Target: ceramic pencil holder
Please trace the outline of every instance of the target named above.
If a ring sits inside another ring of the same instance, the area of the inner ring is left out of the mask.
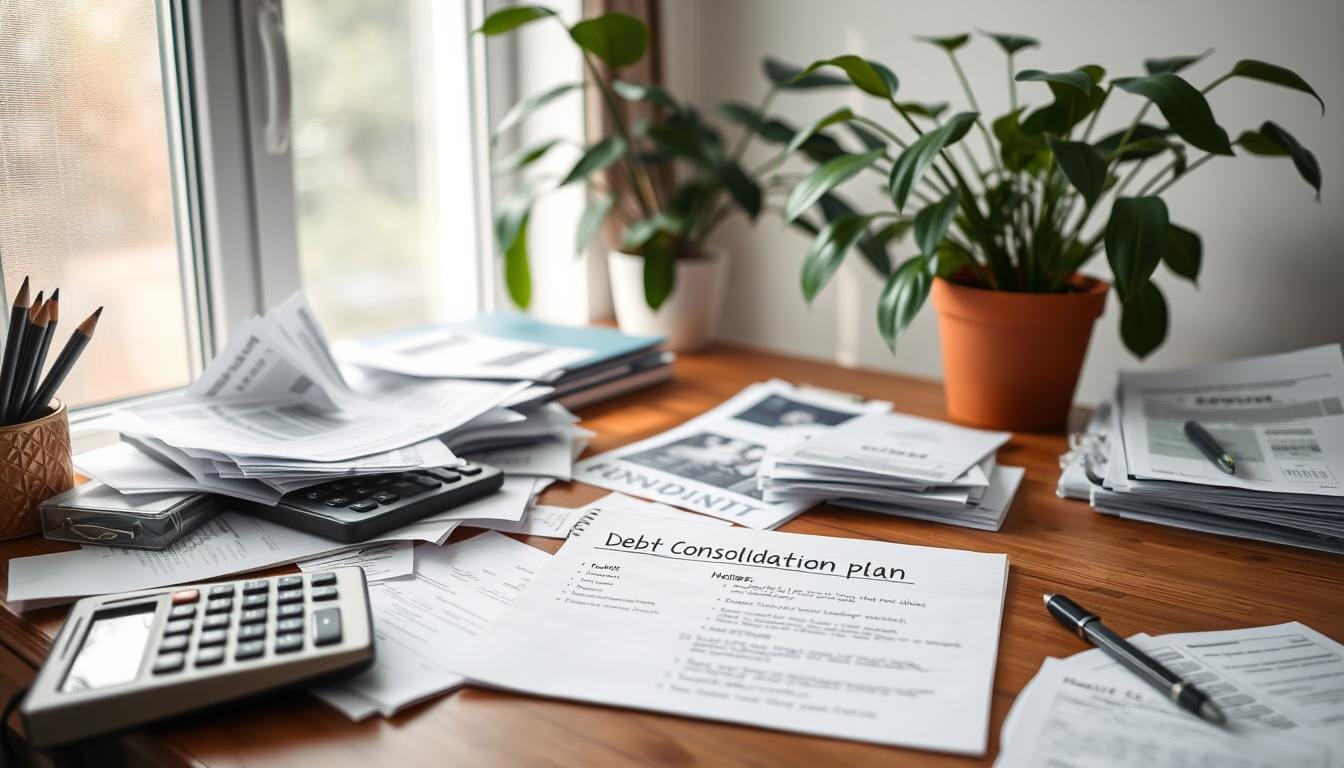
[[[70,434],[67,407],[63,401],[53,400],[53,407],[37,418],[27,422],[0,428],[0,540],[39,533],[42,529],[37,507],[42,501],[70,489],[73,484]]]

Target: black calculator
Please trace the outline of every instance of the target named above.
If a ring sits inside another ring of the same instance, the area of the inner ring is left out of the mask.
[[[21,709],[32,745],[46,748],[112,732],[284,686],[306,683],[367,668],[374,660],[374,638],[365,579],[361,568],[349,567],[324,572],[171,587],[84,598],[73,606]]]
[[[287,493],[274,505],[244,500],[231,500],[232,508],[287,526],[340,542],[357,543],[496,492],[502,487],[504,475],[499,468],[477,463],[465,462],[455,466],[345,478]]]

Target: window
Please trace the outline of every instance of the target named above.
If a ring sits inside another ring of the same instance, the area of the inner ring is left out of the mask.
[[[192,255],[179,236],[180,142],[172,127],[176,107],[171,46],[161,46],[159,10],[154,0],[0,0],[0,255],[7,303],[26,274],[32,277],[35,291],[60,288],[61,321],[54,344],[61,344],[70,330],[98,305],[106,306],[95,339],[60,391],[71,405],[98,403],[186,385],[200,361]]]

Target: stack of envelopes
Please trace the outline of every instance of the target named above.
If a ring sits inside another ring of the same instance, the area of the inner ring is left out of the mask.
[[[758,485],[767,502],[827,502],[851,508],[988,530],[999,529],[1023,475],[1022,468],[998,466],[995,453],[1012,436],[1008,433],[972,429],[898,413],[878,413],[861,416],[823,432],[770,447],[758,472]]]

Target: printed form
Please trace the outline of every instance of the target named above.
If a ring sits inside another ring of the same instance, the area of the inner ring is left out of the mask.
[[[543,695],[715,719],[805,733],[977,755],[984,751],[1007,568],[1007,556],[816,536],[757,531],[603,512],[593,513],[520,597],[454,661],[457,671],[481,683]]]

